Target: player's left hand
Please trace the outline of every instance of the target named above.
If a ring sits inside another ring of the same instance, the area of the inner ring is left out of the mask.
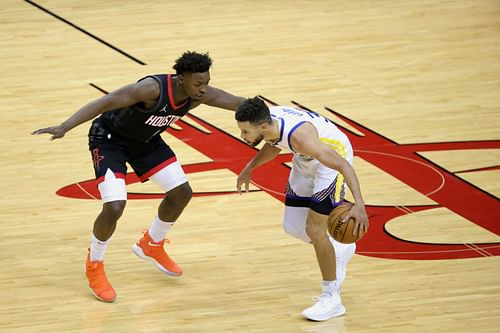
[[[368,218],[365,208],[364,204],[355,203],[351,208],[347,215],[344,218],[345,221],[349,221],[350,218],[354,218],[355,222],[355,225],[353,229],[353,235],[360,238],[367,233],[369,225]]]
[[[43,134],[45,133],[52,134],[52,137],[49,139],[52,140],[64,137],[66,130],[64,126],[62,125],[57,125],[59,126],[54,126],[40,129],[36,130],[31,133],[33,135]]]

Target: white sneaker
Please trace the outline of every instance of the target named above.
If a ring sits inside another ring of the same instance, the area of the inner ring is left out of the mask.
[[[341,299],[337,292],[333,293],[335,294],[324,292],[319,296],[312,299],[317,301],[314,305],[306,309],[301,314],[306,318],[313,321],[324,321],[344,314],[346,310],[341,301]]]
[[[354,243],[348,244],[344,244],[336,241],[330,236],[330,240],[335,250],[336,256],[336,279],[339,290],[340,291],[342,285],[345,279],[346,275],[347,265],[350,260],[353,256],[356,250],[356,244]]]

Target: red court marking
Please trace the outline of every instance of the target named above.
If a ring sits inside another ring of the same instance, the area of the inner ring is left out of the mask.
[[[431,199],[438,204],[418,206],[381,206],[367,205],[367,211],[370,217],[370,231],[358,243],[358,254],[383,258],[413,260],[442,259],[457,259],[500,255],[500,243],[462,244],[433,244],[404,240],[388,233],[384,225],[400,215],[444,207],[495,234],[500,236],[500,206],[499,199],[421,156],[418,152],[466,149],[500,149],[500,140],[414,144],[399,144],[332,110],[327,109],[363,134],[359,135],[344,128],[355,149],[357,155]],[[189,164],[183,166],[186,173],[191,173],[211,170],[226,169],[238,174],[255,154],[256,150],[218,128],[193,115],[187,115],[191,120],[207,129],[210,133],[201,130],[181,120],[176,123],[181,130],[169,129],[169,133],[209,157],[213,162]],[[272,161],[256,169],[253,174],[253,183],[277,200],[284,201],[283,193],[290,169],[284,164],[291,161],[291,154],[281,154]],[[66,186],[58,190],[56,194],[72,198],[93,199],[100,197],[94,180],[87,180]],[[129,199],[163,199],[164,193],[128,193]],[[230,191],[203,193],[195,193],[196,196],[236,194],[236,190]],[[126,175],[126,183],[131,184],[139,181],[133,172]],[[276,217],[277,223],[281,223],[281,217]]]

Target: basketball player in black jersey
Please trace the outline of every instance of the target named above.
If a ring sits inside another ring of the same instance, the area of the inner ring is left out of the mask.
[[[128,162],[142,181],[149,179],[159,186],[166,194],[149,229],[133,247],[133,252],[141,258],[152,261],[163,273],[173,276],[181,276],[182,269],[167,255],[163,247],[165,235],[178,218],[192,197],[192,191],[184,172],[174,153],[161,137],[161,133],[190,110],[201,104],[213,106],[235,111],[245,98],[232,95],[209,85],[210,77],[209,69],[212,62],[208,55],[187,51],[174,64],[175,75],[153,75],[142,78],[138,82],[127,85],[91,102],[84,106],[60,125],[39,129],[31,134],[47,133],[52,135],[51,140],[61,138],[73,128],[98,116],[92,123],[89,133],[89,148],[91,152],[97,182],[103,203],[102,209],[95,221],[89,251],[86,262],[86,275],[94,295],[101,301],[113,302],[117,294],[105,276],[103,260],[105,251],[118,221],[124,210],[127,198],[127,193],[124,179],[127,172],[126,162]]]

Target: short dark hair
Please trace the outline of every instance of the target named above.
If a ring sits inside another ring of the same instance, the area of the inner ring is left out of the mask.
[[[212,61],[208,54],[208,53],[201,54],[193,51],[186,51],[175,61],[175,65],[173,67],[177,74],[190,73],[202,73],[207,72],[212,64]]]
[[[238,108],[235,114],[235,119],[240,122],[245,122],[247,121],[254,125],[259,125],[265,123],[271,123],[272,121],[269,108],[268,107],[263,100],[256,96],[256,97],[245,100]]]

